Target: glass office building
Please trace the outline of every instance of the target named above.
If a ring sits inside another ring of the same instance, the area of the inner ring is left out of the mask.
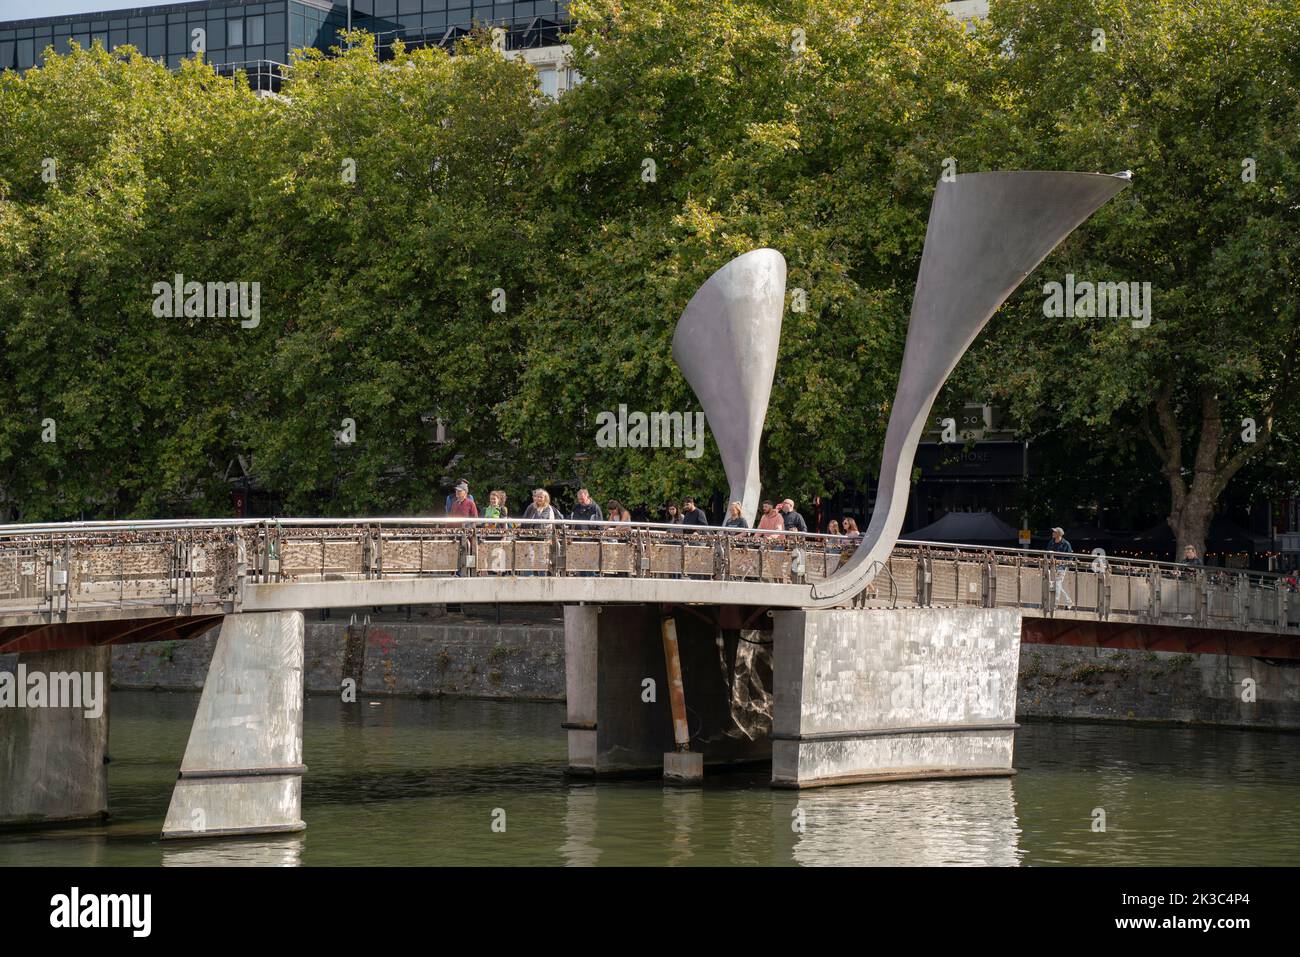
[[[448,45],[476,26],[505,28],[507,49],[523,51],[558,46],[568,21],[563,0],[494,3],[481,0],[270,0],[197,0],[169,5],[0,22],[0,69],[24,69],[41,63],[46,47],[65,54],[74,41],[87,48],[97,40],[107,49],[127,44],[173,68],[201,42],[208,60],[224,73],[244,69],[261,89],[278,89],[278,65],[288,62],[290,50],[311,46],[328,51],[348,23],[377,35],[382,55],[390,52],[393,41],[400,38],[409,46]]]

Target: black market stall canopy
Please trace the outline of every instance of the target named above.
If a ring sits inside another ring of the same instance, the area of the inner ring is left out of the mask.
[[[1205,545],[1206,555],[1233,554],[1264,554],[1272,550],[1271,538],[1252,533],[1223,516],[1216,516],[1211,522]],[[1155,555],[1162,555],[1180,560],[1182,556],[1174,556],[1176,537],[1167,522],[1160,524],[1117,541],[1115,547],[1116,553],[1148,557]]]
[[[950,512],[931,524],[903,535],[903,539],[913,541],[924,541],[955,544],[966,544],[991,547],[1015,547],[1018,543],[1018,531],[990,512]]]

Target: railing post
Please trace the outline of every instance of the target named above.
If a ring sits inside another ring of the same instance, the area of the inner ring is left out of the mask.
[[[1208,575],[1203,568],[1197,570],[1195,579],[1196,623],[1203,626],[1208,624],[1209,613],[1208,600]]]

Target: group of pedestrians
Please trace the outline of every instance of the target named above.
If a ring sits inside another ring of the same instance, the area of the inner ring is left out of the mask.
[[[521,518],[554,522],[566,520],[608,524],[631,523],[631,512],[617,499],[610,499],[602,509],[586,488],[578,488],[573,506],[567,516],[554,504],[546,489],[534,489]],[[445,503],[445,512],[450,517],[467,519],[484,518],[493,519],[510,517],[506,493],[500,489],[489,492],[489,505],[481,512],[470,490],[468,480],[461,477],[455,484]],[[787,498],[778,502],[768,500],[762,501],[756,531],[793,532],[808,533],[807,521],[796,508],[794,500]],[[660,524],[702,527],[711,527],[707,512],[689,495],[679,504],[670,501],[663,506]],[[729,505],[721,527],[747,529],[751,526],[744,516],[742,503],[733,500]],[[853,539],[862,537],[854,518],[845,517],[842,524],[831,520],[827,534]]]

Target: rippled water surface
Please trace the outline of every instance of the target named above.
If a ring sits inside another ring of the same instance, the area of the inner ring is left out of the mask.
[[[350,706],[330,697],[309,697],[305,717],[304,833],[267,839],[161,842],[158,837],[199,695],[116,691],[111,699],[110,802],[113,817],[106,826],[0,835],[0,865],[194,865],[226,864],[387,865],[643,865],[930,864],[1247,865],[1300,863],[1300,735],[1079,724],[1027,724],[1017,733],[1015,778],[860,785],[796,792],[771,790],[766,771],[710,775],[704,788],[678,790],[655,781],[592,783],[567,779],[563,705],[513,702],[387,699]],[[1105,813],[1105,832],[1093,832],[1098,808]],[[492,831],[503,813],[505,832]]]

